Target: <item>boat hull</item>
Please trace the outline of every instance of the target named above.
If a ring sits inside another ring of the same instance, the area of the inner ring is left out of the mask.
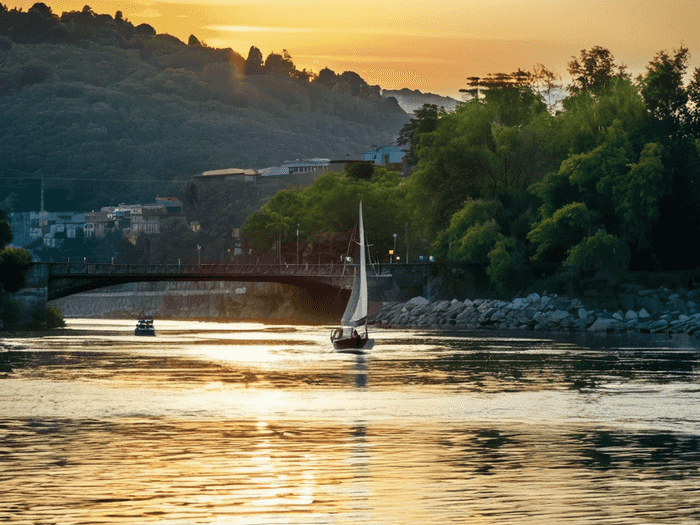
[[[365,336],[359,336],[348,338],[341,338],[335,339],[331,338],[333,345],[335,350],[355,350],[363,348],[367,342],[368,338]]]
[[[155,336],[155,330],[153,329],[140,329],[136,328],[134,332],[134,335],[139,336]]]

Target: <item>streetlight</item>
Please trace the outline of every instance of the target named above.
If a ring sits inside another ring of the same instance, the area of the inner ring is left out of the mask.
[[[397,238],[398,234],[396,233],[393,234],[394,242],[394,247],[392,253],[392,255],[396,253],[396,248]],[[393,261],[393,256],[392,258],[392,263]]]
[[[299,223],[297,226],[296,235],[297,239],[296,254],[296,261],[297,267],[299,264]]]
[[[198,253],[198,266],[202,267],[201,266],[201,246],[199,245],[197,245]]]

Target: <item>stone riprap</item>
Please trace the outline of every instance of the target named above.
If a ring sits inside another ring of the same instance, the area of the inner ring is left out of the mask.
[[[634,285],[627,285],[619,298],[620,308],[614,311],[587,308],[581,299],[563,296],[533,293],[507,301],[486,299],[446,300],[431,302],[422,297],[416,297],[404,303],[388,303],[371,317],[369,322],[382,327],[406,327],[436,329],[513,329],[541,331],[637,332],[642,333],[668,333],[700,336],[700,298],[700,290],[680,290],[672,292],[665,288],[650,290]]]

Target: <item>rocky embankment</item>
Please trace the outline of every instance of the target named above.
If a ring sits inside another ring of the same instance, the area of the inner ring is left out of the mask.
[[[415,297],[405,303],[389,303],[370,318],[373,324],[385,327],[408,327],[438,329],[513,329],[541,331],[633,332],[653,334],[657,333],[684,334],[700,338],[700,290],[687,290],[670,291],[665,288],[651,290],[635,285],[627,285],[619,297],[619,308],[613,311],[586,306],[581,299],[554,295],[532,293],[526,297],[518,297],[509,301],[474,299],[430,302],[422,297]]]

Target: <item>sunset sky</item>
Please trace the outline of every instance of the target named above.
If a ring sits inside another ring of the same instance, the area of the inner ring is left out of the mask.
[[[439,0],[197,0],[45,0],[55,13],[82,9],[87,4],[97,13],[115,14],[118,9],[134,24],[149,23],[160,33],[169,33],[186,42],[191,33],[211,47],[231,47],[245,58],[251,45],[258,47],[265,57],[271,52],[288,51],[298,69],[307,68],[317,72],[326,66],[338,73],[348,70],[356,71],[369,83],[388,89],[408,88],[458,97],[467,77],[531,68],[538,62],[566,78],[566,63],[582,50],[598,45],[608,48],[619,63],[626,63],[632,72],[641,72],[657,51],[675,49],[683,42],[690,50],[692,68],[700,65],[700,2],[693,0]],[[20,7],[27,11],[35,0],[0,0],[7,8]]]

